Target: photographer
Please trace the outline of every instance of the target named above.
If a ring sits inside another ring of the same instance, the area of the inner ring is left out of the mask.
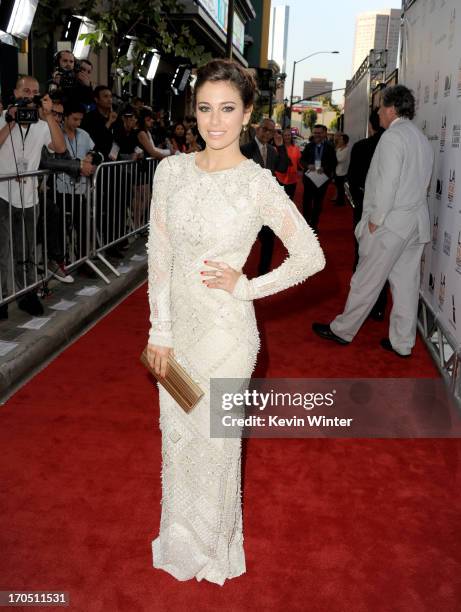
[[[75,61],[74,54],[70,51],[64,50],[58,52],[55,57],[55,70],[49,83],[48,93],[52,93],[58,89],[62,91],[72,89],[75,84],[75,70],[74,72]]]
[[[24,279],[28,285],[34,283],[36,278],[35,269],[37,261],[35,250],[35,242],[36,220],[38,216],[38,203],[37,182],[35,178],[20,178],[21,173],[38,170],[43,144],[58,153],[63,153],[66,149],[63,133],[52,114],[52,103],[48,94],[40,99],[38,82],[34,77],[24,76],[17,81],[14,93],[14,104],[9,107],[6,118],[0,118],[0,174],[18,174],[18,179],[10,181],[0,181],[0,272],[2,296],[8,295],[7,279],[9,270],[8,263],[10,248],[9,228],[12,227],[11,246],[14,262],[14,276],[16,292],[24,289]],[[32,315],[39,315],[44,312],[35,290],[21,297],[18,301],[18,307]],[[0,312],[0,318],[7,318],[7,305],[2,305]],[[18,115],[19,122],[15,122]]]
[[[94,104],[93,95],[93,90],[90,79],[92,71],[92,63],[88,60],[76,61],[72,51],[64,50],[57,53],[56,58],[56,69],[53,74],[50,82],[49,89],[50,93],[58,89],[63,91],[65,102],[72,101],[76,101],[84,105],[86,110]]]

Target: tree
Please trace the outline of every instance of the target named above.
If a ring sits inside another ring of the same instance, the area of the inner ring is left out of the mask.
[[[113,59],[112,72],[124,75],[124,80],[129,80],[133,71],[144,77],[147,67],[142,67],[142,56],[155,48],[161,56],[174,58],[197,67],[212,58],[211,53],[206,53],[204,45],[199,45],[187,26],[179,20],[184,8],[179,0],[114,0],[82,0],[70,10],[63,8],[63,0],[44,0],[38,4],[38,32],[50,34],[50,24],[54,22],[54,28],[65,23],[70,14],[83,14],[95,24],[95,31],[83,37],[86,43],[91,45],[95,52],[107,46]],[[125,37],[134,36],[133,59],[129,60],[126,55]]]
[[[339,114],[330,122],[329,126],[330,130],[335,131],[339,130],[338,129]]]
[[[278,124],[282,125],[283,116],[285,111],[285,107],[284,103],[280,103],[275,106],[275,119]]]
[[[309,128],[312,132],[312,130],[317,121],[317,113],[315,110],[311,109],[307,109],[302,112],[302,122],[305,128]]]

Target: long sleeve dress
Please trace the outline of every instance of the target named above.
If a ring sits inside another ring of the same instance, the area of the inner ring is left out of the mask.
[[[148,243],[148,288],[150,311],[149,343],[173,348],[176,359],[206,392],[192,412],[186,414],[163,389],[159,386],[162,442],[162,509],[159,535],[152,543],[154,567],[163,569],[179,580],[204,579],[222,585],[226,579],[238,576],[245,572],[241,503],[241,439],[210,438],[210,378],[249,378],[254,368],[259,347],[259,338],[252,300],[272,294],[301,282],[324,267],[324,256],[314,233],[269,171],[249,159],[228,170],[207,172],[196,167],[195,154],[183,154],[163,159],[155,171]],[[270,226],[287,248],[289,256],[276,270],[251,280],[241,274],[232,294],[221,289],[211,289],[202,283],[200,271],[205,269],[204,260],[223,261],[240,272],[262,225]]]

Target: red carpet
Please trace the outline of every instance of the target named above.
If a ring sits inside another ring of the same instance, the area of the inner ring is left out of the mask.
[[[249,440],[245,455],[244,526],[247,573],[221,587],[201,581],[178,582],[166,573],[152,568],[150,544],[158,529],[160,513],[160,441],[156,395],[151,382],[137,361],[147,337],[147,292],[144,286],[66,351],[0,409],[1,483],[0,539],[1,543],[0,590],[69,590],[72,609],[84,612],[200,611],[291,610],[328,612],[457,611],[461,610],[460,445],[459,440]],[[302,286],[256,304],[265,342],[258,371],[273,376],[308,377],[434,377],[438,374],[420,340],[411,359],[404,361],[381,350],[377,343],[386,333],[386,323],[367,322],[352,346],[342,347],[319,341],[310,330],[312,320],[328,321],[342,308],[347,291],[352,257],[350,209],[334,209],[328,201],[319,230],[328,261],[326,270]]]

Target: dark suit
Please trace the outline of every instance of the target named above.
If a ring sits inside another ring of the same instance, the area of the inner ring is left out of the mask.
[[[287,171],[290,162],[284,145],[277,147],[267,144],[267,160],[265,165],[257,142],[254,138],[251,142],[241,146],[241,151],[247,158],[252,159],[261,166],[270,170],[274,175],[276,171],[283,173]],[[259,275],[265,274],[269,271],[273,252],[275,235],[269,227],[263,226],[258,235],[261,245],[261,253],[258,271]]]
[[[304,191],[303,198],[303,214],[306,220],[313,229],[317,230],[323,200],[329,183],[329,181],[325,182],[321,187],[316,187],[312,181],[307,177],[303,176]],[[334,175],[337,163],[336,153],[334,148],[326,139],[323,143],[323,149],[321,157],[321,167],[330,180]],[[300,163],[306,171],[309,165],[315,165],[316,151],[316,144],[313,142],[305,146],[300,159]]]
[[[250,159],[252,159],[261,166],[270,170],[273,174],[277,171],[283,173],[287,171],[290,162],[284,145],[277,147],[271,145],[267,145],[267,161],[265,166],[261,155],[259,147],[255,139],[252,140],[252,141],[240,147],[243,155]]]
[[[366,177],[377,145],[384,130],[382,129],[373,135],[367,138],[357,141],[352,147],[347,179],[354,204],[353,213],[353,225],[354,231],[362,216],[363,208],[364,192]],[[388,283],[386,282],[372,310],[372,316],[384,313],[387,302],[387,287]],[[355,251],[355,257],[353,269],[355,271],[359,260],[358,247],[358,243],[354,235]]]
[[[362,217],[365,182],[369,167],[375,150],[383,131],[383,130],[367,138],[358,141],[352,146],[350,161],[347,178],[352,198],[355,204],[354,211],[354,229]]]

